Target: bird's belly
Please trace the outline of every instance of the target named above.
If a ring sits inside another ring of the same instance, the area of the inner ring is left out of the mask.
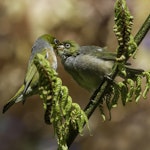
[[[90,91],[95,91],[97,89],[104,77],[105,76],[111,72],[113,64],[111,61],[106,61],[101,59],[97,59],[88,55],[87,55],[83,57],[82,56],[77,57],[75,63],[73,65],[74,71],[75,69],[77,73],[78,71],[78,80],[77,77],[74,77],[74,78],[80,85]]]
[[[107,61],[93,57],[88,55],[84,55],[84,58],[81,54],[81,56],[75,57],[69,57],[64,63],[65,70],[67,70],[67,72],[71,74],[75,81],[82,87],[88,90],[88,91],[92,91],[92,92],[96,90],[100,84],[104,77],[106,75],[110,73],[112,69],[113,63],[114,62],[108,61]]]
[[[92,92],[97,89],[101,82],[104,76],[105,75],[98,74],[93,73],[95,72],[88,72],[81,70],[83,71],[79,70],[81,71],[77,70],[79,71],[73,70],[75,71],[69,70],[66,68],[66,69],[71,75],[78,84],[82,87],[86,89],[91,92]]]
[[[103,79],[104,76],[100,76],[99,74],[99,76],[92,73],[87,73],[85,74],[81,74],[79,78],[78,83],[83,87],[89,91],[93,92],[94,91],[97,89]]]

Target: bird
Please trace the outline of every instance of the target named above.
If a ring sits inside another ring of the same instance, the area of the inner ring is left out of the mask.
[[[92,46],[94,45],[86,46],[81,46],[76,42],[72,40],[67,40],[62,42],[58,45],[56,49],[56,53],[60,56],[62,65],[64,66],[64,68],[73,78],[81,87],[89,91],[89,92],[93,92],[97,89],[104,78],[105,77],[109,79],[109,74],[111,73],[113,65],[116,60],[117,53],[108,51],[106,47],[103,48],[99,46]],[[131,67],[126,67],[128,74],[128,76],[134,76],[136,72],[137,73],[140,73],[144,70],[135,69],[129,68]],[[125,77],[123,74],[120,76]]]
[[[34,61],[34,58],[38,52],[39,53],[42,54],[49,62],[51,67],[56,70],[57,68],[57,61],[56,56],[54,50],[54,49],[59,42],[56,38],[49,34],[44,34],[37,38],[37,39],[34,43],[31,50],[31,54],[29,59],[26,73],[24,81],[22,85],[16,93],[4,106],[2,112],[5,113],[12,105],[21,101],[24,105],[26,98],[33,95],[38,94],[38,88],[39,74],[33,61]]]

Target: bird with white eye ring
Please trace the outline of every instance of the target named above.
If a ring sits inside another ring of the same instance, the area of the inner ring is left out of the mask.
[[[95,91],[97,89],[104,77],[110,74],[115,61],[116,61],[116,53],[114,52],[107,51],[106,48],[102,48],[98,46],[80,46],[77,42],[68,40],[61,43],[61,44],[57,46],[57,53],[60,57],[65,70],[67,71],[80,86],[86,89],[91,92]],[[141,73],[143,70],[138,69],[134,69],[127,67],[126,68],[129,76],[134,74],[137,73]],[[124,78],[124,75],[121,76]]]
[[[37,70],[36,67],[33,62],[34,60],[35,55],[38,53],[42,54],[49,62],[51,67],[56,70],[57,66],[57,61],[56,56],[54,52],[54,47],[55,49],[57,45],[61,43],[54,37],[48,34],[44,34],[37,39],[32,47],[31,54],[28,64],[27,70],[24,81],[23,85],[20,88],[17,92],[7,103],[4,107],[3,109],[3,113],[5,113],[12,105],[21,101],[24,103],[26,98],[32,95],[34,95],[38,93],[38,87],[39,75]]]

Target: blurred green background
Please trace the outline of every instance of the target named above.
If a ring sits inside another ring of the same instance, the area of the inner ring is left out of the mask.
[[[117,42],[113,32],[113,23],[114,12],[113,8],[115,0],[42,0],[1,0],[0,3],[0,110],[2,111],[3,106],[7,101],[17,90],[23,81],[32,45],[36,38],[45,33],[49,33],[61,40],[71,39],[76,41],[82,45],[92,45],[107,46],[110,51],[114,51],[117,45]],[[99,111],[95,111],[89,122],[91,130],[91,135],[86,129],[84,132],[84,136],[79,136],[72,146],[70,150],[85,150],[89,149],[96,150],[149,150],[150,144],[150,121],[149,117],[150,113],[150,103],[149,98],[148,99],[137,104],[131,103],[124,107],[121,104],[116,108],[112,110],[112,120],[110,121],[103,122],[100,116]],[[0,150],[56,150],[57,146],[52,127],[45,124],[43,119],[44,113],[42,103],[38,96],[33,96],[27,100],[24,106],[20,103],[14,106],[5,114],[0,113]],[[82,108],[87,104],[90,96],[88,92],[79,87],[63,69],[59,60],[59,65],[58,72],[63,81],[63,84],[69,86],[70,94],[73,98],[73,101],[78,102]],[[127,0],[131,12],[134,17],[133,35],[134,36],[150,12],[150,0],[140,1],[142,0]],[[133,62],[133,65],[139,68],[150,70],[150,31],[141,44],[137,56],[137,60]]]

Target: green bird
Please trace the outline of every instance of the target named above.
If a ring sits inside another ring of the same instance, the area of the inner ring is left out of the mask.
[[[73,78],[80,86],[86,89],[91,92],[93,92],[97,89],[101,82],[103,78],[111,73],[112,69],[113,66],[116,59],[116,53],[114,52],[107,51],[106,48],[102,48],[98,46],[81,46],[74,41],[68,41],[70,40],[62,42],[60,45],[57,46],[57,52],[61,59],[61,61],[65,69]],[[136,73],[137,72],[141,72],[144,70],[138,70],[130,68],[127,68],[129,73],[130,71],[131,73],[131,75]]]
[[[43,34],[45,35],[40,36],[35,42],[33,46],[31,51],[31,55],[29,59],[27,70],[24,81],[23,85],[19,88],[18,92],[12,97],[4,107],[3,109],[3,113],[5,113],[12,105],[21,101],[24,103],[26,98],[32,95],[34,95],[38,93],[38,87],[39,75],[35,65],[34,65],[33,61],[36,54],[39,53],[43,55],[49,61],[52,68],[56,70],[57,66],[57,61],[56,56],[54,52],[54,49],[59,42],[56,38],[48,34]]]

